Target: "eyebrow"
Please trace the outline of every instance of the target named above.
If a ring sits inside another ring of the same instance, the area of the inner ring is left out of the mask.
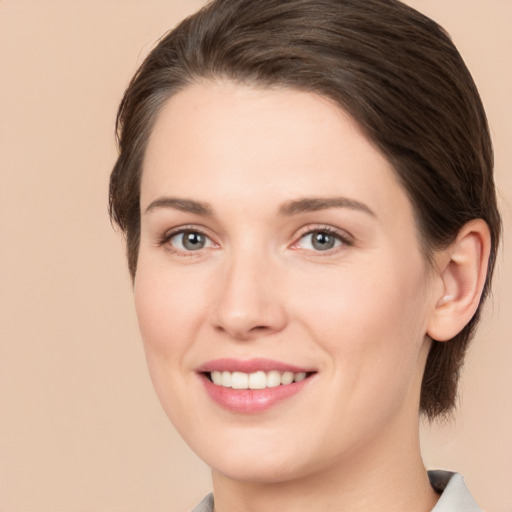
[[[343,197],[317,198],[312,198],[304,198],[287,202],[282,205],[279,210],[279,215],[290,216],[302,213],[311,212],[333,208],[347,208],[363,212],[375,218],[376,214],[365,204],[356,200]]]
[[[145,209],[144,213],[147,213],[159,208],[170,208],[193,214],[205,216],[213,216],[213,209],[206,203],[188,199],[169,197],[162,197],[151,202]]]
[[[283,216],[292,216],[297,214],[318,211],[333,208],[347,208],[363,212],[373,217],[377,215],[365,204],[356,200],[343,197],[319,198],[312,197],[289,201],[281,205],[279,209],[279,214]],[[206,203],[188,199],[169,197],[162,197],[151,202],[145,209],[144,214],[159,208],[167,208],[176,209],[185,212],[208,217],[213,216],[213,210],[210,205]]]

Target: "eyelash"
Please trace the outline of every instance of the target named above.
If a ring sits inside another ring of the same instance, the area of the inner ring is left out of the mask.
[[[195,252],[199,253],[201,249],[196,250],[198,251],[188,250],[181,250],[174,247],[170,242],[175,236],[182,235],[186,233],[198,234],[204,237],[208,240],[215,245],[219,245],[212,241],[211,237],[207,235],[204,231],[196,226],[181,226],[181,227],[166,233],[158,239],[158,246],[162,246],[168,251],[172,253],[187,256],[196,256]]]
[[[295,250],[301,250],[314,252],[320,255],[328,256],[344,248],[349,247],[354,245],[354,239],[347,233],[326,225],[311,225],[304,228],[297,238],[297,241],[292,244],[291,248]],[[340,246],[321,251],[322,250],[301,249],[298,245],[300,241],[309,235],[313,235],[314,233],[325,234],[332,237],[337,241],[341,243],[341,248]]]
[[[329,255],[345,247],[353,246],[354,242],[351,236],[347,234],[343,234],[338,230],[330,226],[325,226],[311,225],[305,227],[290,247],[291,249],[309,251],[325,255]],[[172,253],[188,256],[194,256],[202,250],[200,248],[196,251],[190,250],[180,250],[173,246],[169,243],[173,237],[187,233],[197,234],[203,236],[213,244],[219,246],[204,231],[196,226],[183,226],[166,233],[159,239],[157,245],[165,247],[166,250]],[[309,235],[313,235],[315,233],[319,233],[334,237],[337,241],[341,243],[341,247],[336,247],[322,251],[322,250],[301,249],[298,245],[300,241]]]

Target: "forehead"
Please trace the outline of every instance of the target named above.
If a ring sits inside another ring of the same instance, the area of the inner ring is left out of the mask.
[[[357,122],[329,99],[315,94],[284,88],[261,88],[227,82],[205,82],[188,86],[170,98],[160,112],[149,140],[143,167],[141,198],[142,207],[160,195],[179,195],[209,202],[235,198],[247,205],[264,200],[268,203],[293,199],[304,196],[323,196],[335,193],[366,203],[370,203],[386,217],[390,204],[409,211],[410,204],[388,161],[363,133]]]

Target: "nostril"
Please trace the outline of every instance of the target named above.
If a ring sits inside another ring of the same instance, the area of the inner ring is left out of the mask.
[[[256,326],[249,330],[254,331],[261,331],[269,329],[269,327],[267,326],[262,325],[260,326]]]

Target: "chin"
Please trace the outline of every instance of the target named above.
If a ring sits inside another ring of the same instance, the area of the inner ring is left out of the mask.
[[[239,443],[229,442],[213,437],[206,443],[202,443],[197,451],[191,442],[191,447],[202,460],[214,471],[234,480],[258,483],[279,483],[301,477],[307,472],[304,468],[311,467],[307,462],[307,455],[299,445],[292,446],[282,442],[273,442],[270,447],[268,442],[263,442],[255,439],[253,443]],[[216,442],[212,443],[213,438]]]
[[[213,460],[210,466],[214,472],[220,473],[226,477],[236,481],[266,484],[274,484],[281,483],[299,478],[302,474],[287,461],[277,460],[273,457],[264,456],[265,458],[260,457],[256,460],[252,459],[248,460],[240,457],[227,459],[224,457]]]

